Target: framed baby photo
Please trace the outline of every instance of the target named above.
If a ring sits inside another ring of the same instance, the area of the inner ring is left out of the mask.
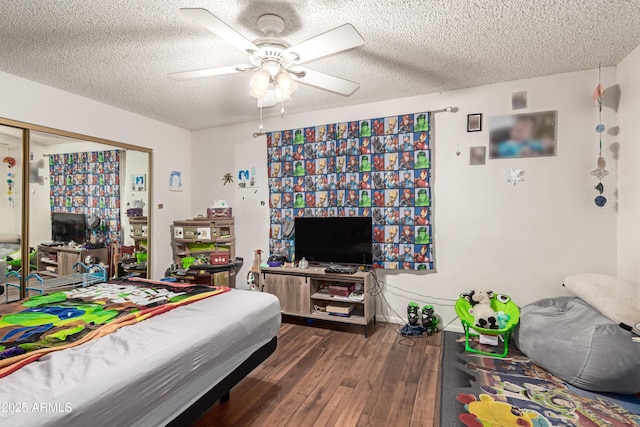
[[[556,133],[557,111],[538,112],[490,117],[489,129],[489,159],[533,157],[556,156]]]

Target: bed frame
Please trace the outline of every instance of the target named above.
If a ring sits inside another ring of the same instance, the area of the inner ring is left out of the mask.
[[[277,337],[273,337],[271,341],[261,347],[249,356],[244,362],[207,392],[199,399],[182,413],[166,425],[173,427],[179,427],[191,425],[205,413],[219,400],[224,403],[230,399],[230,390],[236,385],[272,354],[275,350],[277,346]]]
[[[34,287],[30,285],[26,286],[27,294],[31,291],[38,292],[42,295],[47,291],[54,291],[62,289],[67,289],[80,286],[85,287],[93,284],[107,282],[107,272],[103,266],[95,264],[87,265],[81,262],[77,262],[72,268],[77,272],[70,275],[47,279],[43,279],[39,274],[35,273],[30,274],[25,278],[28,284],[30,279],[36,280],[40,287]],[[6,282],[7,289],[6,296],[6,303],[9,303],[9,287],[21,288],[19,284]],[[14,276],[21,280],[20,272],[11,271],[5,275],[8,277]]]

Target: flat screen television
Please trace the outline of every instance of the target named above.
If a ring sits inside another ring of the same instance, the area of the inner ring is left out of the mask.
[[[372,264],[372,219],[368,217],[345,217],[341,218],[295,218],[295,257],[297,261],[304,257],[308,262],[368,265]]]
[[[83,243],[86,241],[87,229],[86,215],[82,214],[64,213],[54,212],[51,217],[52,229],[52,241],[57,242],[68,242],[73,241],[77,243]]]

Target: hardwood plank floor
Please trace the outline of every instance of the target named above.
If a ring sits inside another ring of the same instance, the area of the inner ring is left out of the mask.
[[[400,336],[396,332],[399,326],[379,324],[371,329],[369,338],[365,338],[357,328],[355,332],[338,331],[283,322],[278,338],[278,347],[274,354],[231,390],[231,401],[216,404],[193,425],[197,427],[260,426],[278,427],[335,426],[345,427],[354,426],[438,426],[439,404],[437,392],[439,386],[442,334],[426,338],[417,338],[413,347],[402,345]]]

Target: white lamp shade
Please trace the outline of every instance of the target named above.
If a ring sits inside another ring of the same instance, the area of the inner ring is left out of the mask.
[[[250,95],[258,99],[263,99],[267,92],[271,78],[271,77],[268,71],[264,69],[262,69],[255,74],[250,83]]]
[[[296,92],[297,86],[296,82],[291,78],[287,72],[283,70],[278,73],[276,80],[283,92],[287,92],[291,96]]]

